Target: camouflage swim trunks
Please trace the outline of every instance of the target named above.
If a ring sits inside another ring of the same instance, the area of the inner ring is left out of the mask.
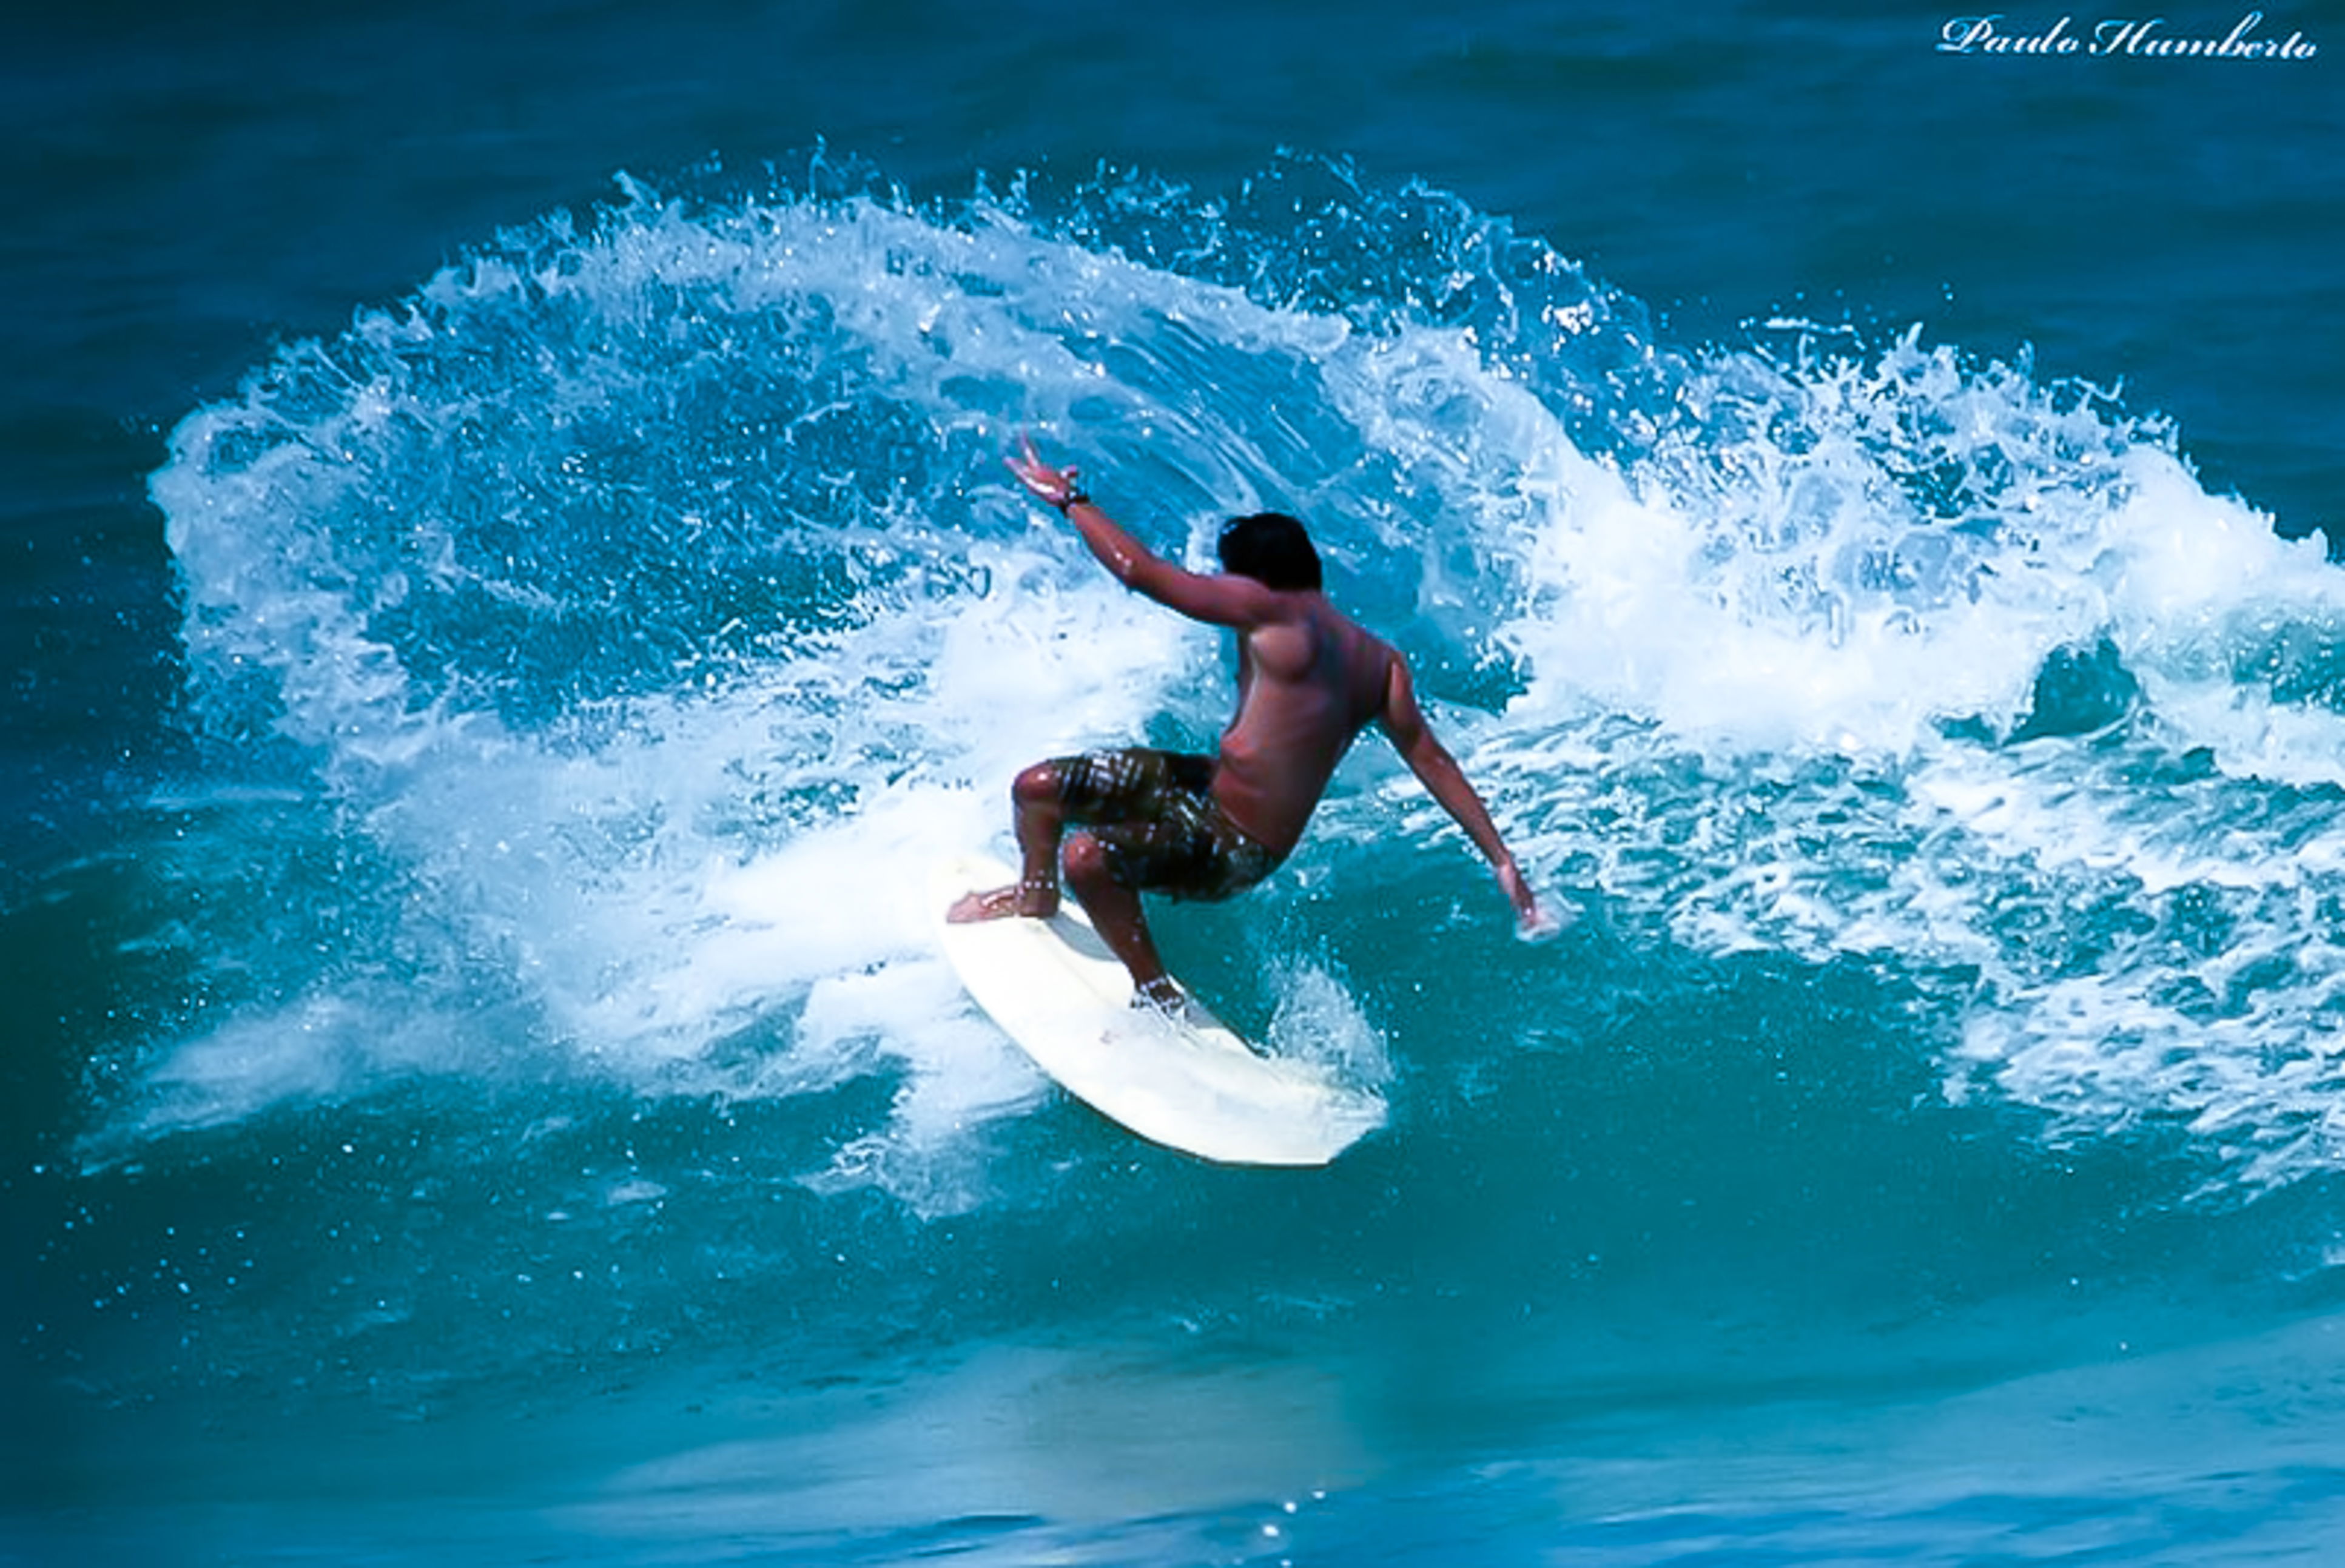
[[[1050,764],[1060,782],[1059,800],[1070,823],[1086,828],[1102,847],[1111,875],[1121,886],[1190,901],[1213,901],[1229,898],[1267,877],[1283,859],[1250,837],[1224,813],[1211,791],[1215,765],[1212,758],[1135,747],[1056,759]]]

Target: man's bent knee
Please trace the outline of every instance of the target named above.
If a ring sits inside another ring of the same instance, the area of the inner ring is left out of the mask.
[[[1077,833],[1067,840],[1063,852],[1063,863],[1068,879],[1080,888],[1099,886],[1114,881],[1106,847],[1091,833]]]
[[[1046,761],[1030,765],[1017,775],[1012,787],[1013,802],[1020,806],[1055,806],[1060,802],[1062,785],[1059,772],[1053,764]]]

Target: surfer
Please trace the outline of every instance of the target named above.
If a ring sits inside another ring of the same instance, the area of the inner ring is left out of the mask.
[[[947,914],[956,924],[1007,917],[1047,918],[1058,909],[1062,844],[1065,876],[1103,940],[1132,972],[1139,1001],[1170,1010],[1181,1003],[1147,926],[1139,894],[1149,891],[1180,899],[1222,901],[1264,880],[1293,851],[1340,760],[1362,728],[1378,723],[1404,760],[1489,861],[1526,936],[1545,934],[1556,925],[1533,896],[1478,795],[1423,718],[1402,656],[1335,609],[1323,593],[1320,560],[1302,524],[1270,512],[1232,519],[1219,535],[1220,575],[1194,575],[1151,553],[1109,517],[1077,484],[1077,469],[1044,463],[1028,438],[1007,464],[1032,496],[1067,517],[1094,556],[1123,585],[1193,620],[1231,628],[1238,637],[1238,707],[1213,758],[1135,748],[1050,759],[1026,768],[1013,783],[1014,821],[1024,864],[1016,884],[963,897]]]

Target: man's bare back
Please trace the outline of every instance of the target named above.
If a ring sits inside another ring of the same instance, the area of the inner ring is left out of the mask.
[[[1335,608],[1319,586],[1318,559],[1294,520],[1273,513],[1233,521],[1223,540],[1225,571],[1213,576],[1191,573],[1147,551],[1079,491],[1074,471],[1044,464],[1028,441],[1009,465],[1032,495],[1066,515],[1099,562],[1127,586],[1196,621],[1230,627],[1239,639],[1238,707],[1212,762],[1207,820],[1170,784],[1158,784],[1156,753],[1086,767],[1087,759],[1068,759],[1027,769],[1013,790],[1025,872],[1017,885],[967,898],[949,913],[955,921],[1046,915],[1056,909],[1061,837],[1067,877],[1101,934],[1130,969],[1143,998],[1168,1004],[1174,997],[1140,909],[1141,855],[1115,856],[1122,845],[1100,814],[1126,808],[1171,814],[1201,835],[1207,853],[1218,848],[1251,862],[1233,888],[1265,873],[1294,848],[1340,761],[1362,728],[1379,723],[1406,764],[1489,860],[1527,935],[1551,929],[1479,799],[1419,711],[1406,664],[1396,651]],[[1066,836],[1071,820],[1091,830]]]

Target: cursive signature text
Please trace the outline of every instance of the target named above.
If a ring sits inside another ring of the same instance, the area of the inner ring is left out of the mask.
[[[1944,23],[1936,47],[1938,52],[1963,55],[2196,57],[2238,60],[2301,61],[2316,57],[2319,46],[2298,29],[2284,38],[2260,35],[2266,14],[2250,11],[2221,36],[2177,34],[2165,17],[2104,20],[2083,32],[2071,16],[2062,16],[2049,27],[2031,33],[2008,27],[2002,14],[1956,17]]]

